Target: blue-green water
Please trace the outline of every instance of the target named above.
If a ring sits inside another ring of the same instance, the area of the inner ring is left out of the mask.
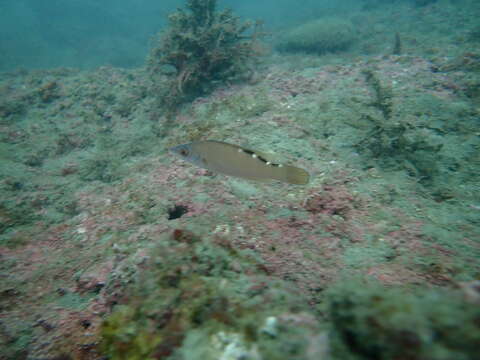
[[[72,67],[91,68],[107,64],[129,68],[142,66],[149,49],[151,38],[166,25],[166,18],[169,13],[182,5],[183,1],[166,1],[146,0],[138,1],[54,0],[50,1],[24,0],[14,1],[2,0],[0,4],[1,31],[0,36],[0,70],[11,70],[19,67],[28,68]],[[411,37],[420,36],[419,44],[429,40],[433,43],[453,33],[461,35],[476,27],[475,1],[440,1],[435,4],[420,6],[425,1],[405,0],[368,0],[316,1],[312,0],[294,1],[289,0],[243,1],[219,1],[219,6],[230,7],[241,16],[251,19],[260,19],[265,22],[267,30],[272,32],[273,38],[278,32],[307,21],[324,17],[338,17],[355,21],[364,46],[373,47],[396,31],[405,30],[412,33]],[[454,24],[449,23],[449,12],[464,12],[466,16]],[[431,5],[445,8],[445,14],[429,16]],[[369,48],[368,52],[377,52],[381,49]],[[390,19],[392,12],[397,14]]]

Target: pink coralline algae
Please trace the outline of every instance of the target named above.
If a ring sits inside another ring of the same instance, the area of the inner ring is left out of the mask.
[[[352,209],[354,198],[350,193],[343,188],[328,186],[324,186],[322,190],[313,190],[309,196],[308,195],[303,203],[303,207],[308,211],[314,214],[338,215],[344,218],[348,218],[349,213]]]

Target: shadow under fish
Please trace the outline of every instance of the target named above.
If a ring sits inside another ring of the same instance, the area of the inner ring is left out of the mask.
[[[289,165],[285,165],[273,162],[268,160],[268,156],[261,152],[244,148],[236,145],[214,140],[206,140],[175,146],[169,150],[183,159],[203,168],[216,172],[247,179],[261,181],[276,180],[291,184],[300,185],[308,184],[309,180],[309,173],[303,169]]]

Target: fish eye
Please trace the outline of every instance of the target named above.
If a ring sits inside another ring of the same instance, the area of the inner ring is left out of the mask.
[[[184,156],[188,156],[189,154],[188,150],[187,149],[183,149],[180,151],[180,155]]]

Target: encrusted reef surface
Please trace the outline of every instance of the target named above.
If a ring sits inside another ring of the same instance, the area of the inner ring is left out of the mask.
[[[224,86],[184,107],[170,121],[168,137],[162,129],[166,120],[144,71],[105,67],[89,72],[65,69],[0,74],[0,245],[0,359],[269,359],[475,359],[480,341],[480,199],[478,189],[480,169],[478,51],[466,51],[453,55],[427,57],[404,55],[360,57],[329,65],[307,65],[308,59],[292,70],[291,59],[264,66],[253,83]],[[312,180],[305,186],[252,182],[202,170],[170,155],[167,147],[199,139],[217,139],[276,154],[280,160],[308,169]]]

